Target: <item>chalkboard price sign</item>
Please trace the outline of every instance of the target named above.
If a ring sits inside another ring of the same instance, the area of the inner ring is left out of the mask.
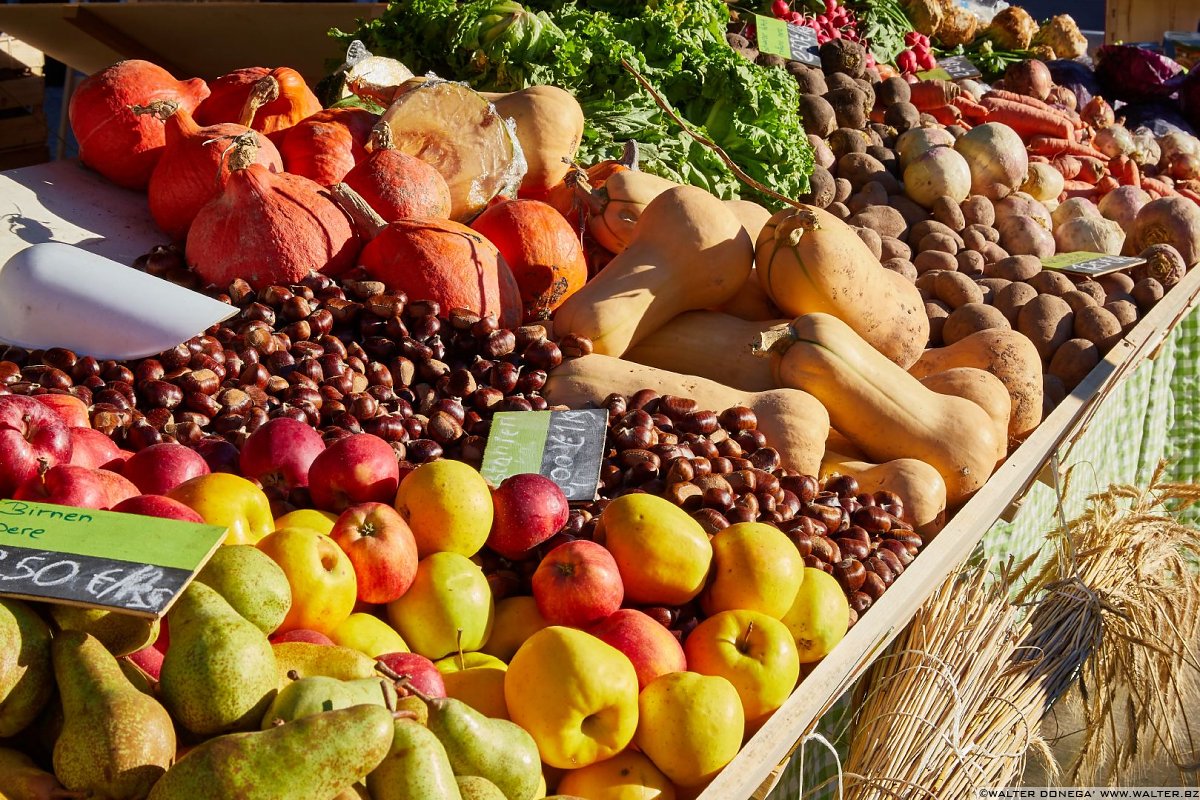
[[[971,79],[981,77],[981,71],[965,56],[953,56],[938,60],[938,67],[946,71],[952,80]]]
[[[608,414],[607,409],[585,409],[573,411],[503,412],[494,415],[489,431],[481,472],[495,486],[511,475],[526,473],[539,473],[551,479],[562,488],[569,501],[590,501],[596,498],[606,438]]]
[[[1138,257],[1131,257],[1116,255],[1110,255],[1081,251],[1056,254],[1057,255],[1041,260],[1044,268],[1062,271],[1092,277],[1116,272],[1145,263],[1145,259]]]
[[[806,26],[794,25],[772,17],[755,15],[756,38],[759,51],[814,65],[820,65],[819,48],[815,30]]]
[[[223,540],[228,528],[137,515],[11,500],[0,500],[0,594],[112,610],[154,618],[162,616]]]

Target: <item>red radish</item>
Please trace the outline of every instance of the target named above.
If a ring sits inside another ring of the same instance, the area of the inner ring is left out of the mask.
[[[772,12],[776,18],[782,18],[788,15],[790,8],[787,0],[774,0],[772,7]]]

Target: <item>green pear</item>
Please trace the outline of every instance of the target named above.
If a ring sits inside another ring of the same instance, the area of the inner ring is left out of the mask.
[[[137,665],[125,657],[117,658],[119,666],[126,677],[135,688],[147,695],[153,697],[155,696],[153,679]]]
[[[70,795],[55,776],[37,767],[33,760],[26,754],[10,748],[0,747],[0,800],[48,800],[52,798],[64,798]]]
[[[318,675],[345,680],[370,678],[377,675],[375,668],[376,661],[359,651],[337,645],[324,645],[307,642],[280,642],[271,645],[276,659],[278,687],[282,688],[296,679]]]
[[[290,585],[282,568],[266,554],[253,545],[228,545],[218,549],[195,578],[217,591],[241,615],[269,635],[283,622],[292,602]]]
[[[30,606],[19,600],[0,597],[0,739],[15,736],[32,723],[53,693],[54,686],[51,677],[51,633],[45,622]]]
[[[452,698],[426,697],[408,687],[429,706],[428,728],[442,743],[455,774],[459,776],[476,776],[485,778],[497,786],[508,800],[530,800],[538,790],[542,773],[539,753],[533,737],[520,726],[508,720],[489,718],[463,702]]]
[[[159,619],[150,619],[110,610],[56,604],[50,606],[50,614],[59,629],[85,632],[97,638],[113,656],[119,657],[136,652],[153,643],[158,637],[160,629]]]
[[[53,667],[63,706],[64,724],[53,751],[54,772],[68,790],[86,792],[114,800],[142,800],[175,758],[176,742],[172,721],[163,706],[134,687],[125,676],[116,660],[96,637],[77,631],[63,631],[52,642]]]
[[[365,785],[358,783],[344,790],[331,800],[373,800],[367,792]]]
[[[318,713],[345,708],[360,704],[371,704],[392,708],[396,700],[396,690],[392,684],[380,678],[362,679],[346,681],[320,676],[312,676],[294,681],[280,690],[271,703],[263,717],[261,726],[264,731],[280,722],[289,722]]]
[[[325,712],[259,732],[229,734],[210,739],[186,754],[166,773],[149,794],[149,800],[324,800],[336,796],[362,779],[385,758],[393,741],[394,725],[392,713],[381,706],[359,705],[344,709]]]
[[[202,735],[256,728],[274,695],[279,682],[273,649],[260,629],[236,613],[220,594],[205,584],[193,582],[178,599],[168,616],[172,638],[160,671],[160,693],[173,718],[191,732]]]
[[[504,793],[492,782],[484,778],[476,776],[458,776],[456,780],[463,800],[506,800]]]
[[[373,800],[407,800],[412,797],[427,800],[462,800],[454,773],[442,744],[432,732],[413,720],[401,718],[395,720],[393,741],[387,756],[367,777],[367,786]]]

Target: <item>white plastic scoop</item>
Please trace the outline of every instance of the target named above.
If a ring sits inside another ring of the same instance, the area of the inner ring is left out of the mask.
[[[236,313],[238,308],[71,245],[54,242],[35,244],[14,254],[0,269],[0,341],[28,349],[62,347],[93,358],[125,360],[145,357],[170,349]]]

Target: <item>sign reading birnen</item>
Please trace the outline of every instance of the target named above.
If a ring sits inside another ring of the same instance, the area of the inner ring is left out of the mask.
[[[225,538],[228,528],[139,515],[12,500],[0,500],[0,594],[119,611],[152,618],[161,617]]]
[[[495,486],[513,474],[538,473],[554,481],[563,491],[569,502],[584,502],[596,499],[608,425],[607,409],[585,409],[568,411],[500,412],[493,416],[480,473]]]

